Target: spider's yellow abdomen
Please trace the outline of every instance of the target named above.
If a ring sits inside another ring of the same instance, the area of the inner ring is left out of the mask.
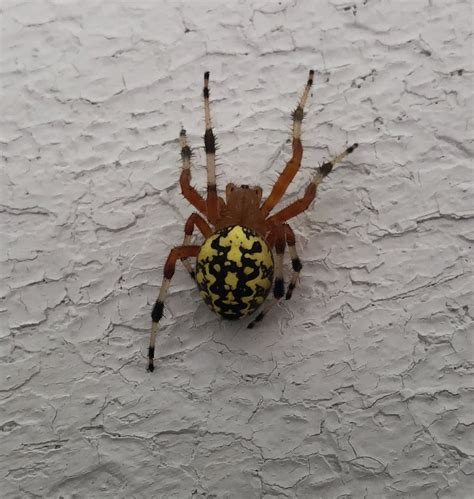
[[[263,303],[271,287],[273,278],[273,259],[271,251],[264,239],[255,231],[238,225],[234,225],[223,229],[210,236],[201,247],[197,258],[196,277],[201,296],[213,312],[226,319],[239,319],[252,313]]]

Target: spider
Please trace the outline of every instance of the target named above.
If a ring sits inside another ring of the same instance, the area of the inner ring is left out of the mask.
[[[161,288],[152,312],[152,324],[148,356],[148,371],[154,371],[155,343],[159,322],[163,314],[164,303],[175,270],[176,262],[181,260],[200,290],[200,294],[210,309],[224,319],[240,319],[253,313],[263,304],[261,311],[249,324],[249,329],[263,319],[273,305],[285,295],[283,272],[284,251],[287,246],[292,264],[292,275],[285,297],[290,300],[302,266],[295,247],[295,234],[287,221],[308,209],[316,196],[317,187],[331,171],[333,167],[359,146],[355,143],[333,159],[318,167],[303,196],[274,214],[270,214],[285,193],[300,167],[303,151],[301,139],[301,130],[305,106],[313,81],[314,73],[311,69],[304,91],[292,116],[292,156],[279,176],[268,197],[262,203],[262,188],[258,186],[227,184],[224,198],[217,194],[215,161],[216,145],[211,120],[209,97],[209,72],[205,72],[203,93],[205,120],[204,140],[207,168],[207,197],[202,197],[191,184],[191,149],[188,144],[185,130],[181,129],[179,138],[181,149],[182,168],[180,178],[181,194],[199,211],[191,214],[185,223],[183,244],[171,250],[165,263]],[[206,239],[202,245],[190,245],[195,226]],[[264,302],[273,284],[274,299]],[[197,258],[195,270],[187,258]]]

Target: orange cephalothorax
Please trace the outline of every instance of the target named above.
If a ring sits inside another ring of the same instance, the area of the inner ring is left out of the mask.
[[[218,230],[231,225],[240,225],[254,230],[263,236],[265,236],[268,226],[265,220],[266,218],[261,211],[260,207],[262,196],[262,191],[261,187],[244,185],[238,187],[231,183],[226,186],[226,199],[225,204],[220,211],[220,216],[215,225],[216,229]]]

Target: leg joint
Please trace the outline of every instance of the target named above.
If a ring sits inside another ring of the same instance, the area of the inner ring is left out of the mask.
[[[284,253],[285,247],[285,239],[283,238],[277,238],[276,242],[275,243],[275,249],[277,254],[281,254]]]
[[[303,109],[301,105],[298,105],[294,111],[293,110],[292,116],[293,120],[298,122],[302,122],[304,117],[304,113]]]
[[[192,153],[191,148],[187,145],[185,146],[183,146],[181,150],[181,157],[183,161],[186,160],[190,160],[192,155]]]
[[[320,173],[323,177],[327,176],[332,170],[333,166],[333,163],[331,162],[326,162],[318,168],[318,169]]]

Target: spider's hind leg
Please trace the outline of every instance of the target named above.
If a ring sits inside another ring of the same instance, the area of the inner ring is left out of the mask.
[[[283,274],[283,262],[286,243],[285,228],[281,225],[274,228],[269,238],[274,238],[275,254],[274,276],[273,297],[265,302],[261,311],[247,326],[249,328],[253,328],[257,322],[261,322],[273,306],[285,295],[285,288]]]
[[[292,130],[292,156],[275,183],[269,196],[262,205],[261,209],[266,217],[281,199],[298,171],[300,167],[303,154],[303,148],[301,140],[301,133],[302,123],[304,116],[304,107],[310,92],[311,87],[313,83],[314,71],[310,70],[307,82],[303,93],[296,108],[292,114],[293,125]]]
[[[163,315],[164,304],[172,278],[174,274],[177,260],[181,259],[182,260],[189,257],[196,257],[200,249],[200,246],[189,245],[191,246],[181,246],[173,248],[169,254],[164,267],[163,279],[159,294],[152,311],[152,324],[148,354],[148,371],[154,371],[154,360],[155,344],[159,321],[160,321]]]
[[[184,230],[185,234],[183,241],[183,247],[191,244],[192,235],[195,227],[197,226],[200,231],[206,239],[212,234],[212,230],[206,221],[197,213],[192,213],[189,217],[186,222]],[[182,262],[185,267],[193,280],[195,280],[195,271],[192,266],[190,262],[187,258],[183,258]]]

